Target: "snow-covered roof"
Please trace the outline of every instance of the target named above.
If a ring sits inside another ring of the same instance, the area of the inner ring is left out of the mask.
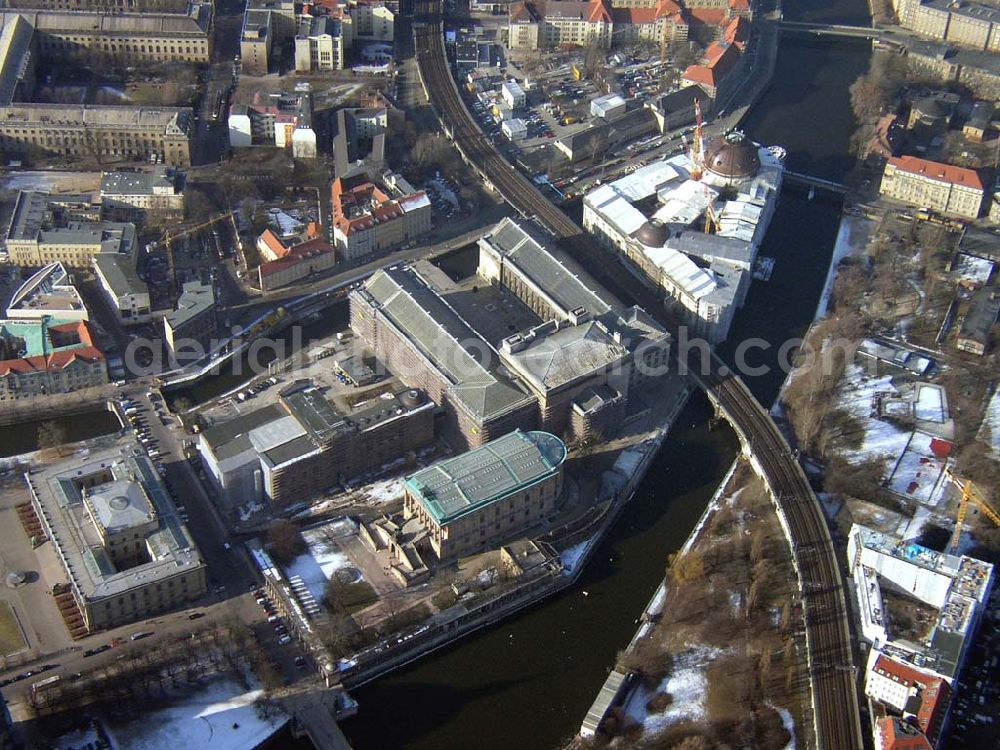
[[[713,276],[707,271],[701,268],[683,253],[667,247],[653,248],[642,246],[646,256],[668,277],[681,289],[687,294],[696,299],[700,299],[715,290],[718,285]]]
[[[600,187],[589,195],[587,199],[595,209],[601,213],[608,222],[618,229],[623,234],[630,235],[637,231],[646,221],[646,217],[625,198],[616,191],[613,185],[609,184]]]
[[[705,213],[707,208],[713,203],[718,196],[718,191],[703,183],[691,179],[687,179],[675,188],[663,192],[660,197],[664,204],[654,214],[653,218],[666,223],[689,225]]]

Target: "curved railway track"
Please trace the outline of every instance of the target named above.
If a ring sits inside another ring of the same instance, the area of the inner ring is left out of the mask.
[[[843,584],[829,532],[818,502],[807,480],[780,431],[740,379],[733,376],[714,354],[710,371],[696,377],[742,437],[774,495],[790,539],[802,591],[817,747],[827,750],[860,750],[862,746],[860,716]],[[414,32],[420,78],[445,130],[467,161],[522,215],[536,218],[571,256],[578,257],[596,279],[621,300],[634,302],[653,312],[663,309],[658,295],[639,284],[590,237],[501,156],[479,128],[463,102],[451,73],[444,45],[440,0],[416,2]],[[694,348],[688,372],[699,373],[698,350]]]

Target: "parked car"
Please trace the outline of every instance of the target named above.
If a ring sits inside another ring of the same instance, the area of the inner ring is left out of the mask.
[[[286,645],[291,642],[291,638],[290,636],[286,634],[281,636],[278,641],[280,645]]]

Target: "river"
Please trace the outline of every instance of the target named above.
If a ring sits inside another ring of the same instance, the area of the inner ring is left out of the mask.
[[[699,393],[683,412],[637,494],[597,553],[576,588],[528,612],[353,692],[360,703],[360,714],[342,725],[356,750],[410,748],[418,750],[550,749],[575,733],[617,655],[634,633],[635,622],[662,576],[667,556],[682,545],[739,447],[729,428],[707,429],[709,406]],[[774,81],[743,127],[754,140],[787,148],[789,169],[840,181],[854,163],[846,151],[854,126],[847,88],[869,66],[870,48],[864,43],[788,37],[782,40]],[[772,403],[785,376],[775,365],[778,346],[789,338],[802,335],[812,319],[829,263],[840,216],[840,201],[820,194],[810,202],[804,192],[788,188],[782,198],[760,254],[778,260],[769,282],[755,282],[722,355],[730,358],[737,342],[762,333],[772,347],[750,361],[771,366],[768,374],[748,379],[748,384],[763,404]],[[788,19],[866,23],[868,10],[861,0],[807,1],[786,10]]]

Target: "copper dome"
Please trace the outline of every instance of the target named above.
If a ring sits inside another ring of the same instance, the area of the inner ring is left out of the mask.
[[[669,232],[667,226],[662,222],[656,219],[652,219],[647,221],[634,233],[633,237],[642,244],[648,247],[662,247],[667,241],[669,237]]]
[[[746,178],[754,175],[760,167],[760,160],[757,147],[740,133],[734,132],[710,141],[706,149],[704,161],[706,169],[714,174],[726,178]]]

